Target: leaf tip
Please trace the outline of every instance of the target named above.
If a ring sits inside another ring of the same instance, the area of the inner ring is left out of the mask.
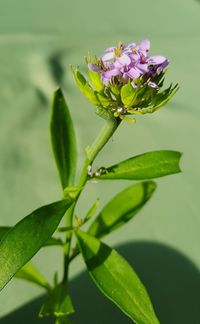
[[[182,166],[181,168],[180,164],[182,160],[183,152],[177,152],[179,153],[178,156],[178,162],[177,160],[178,164],[178,172],[184,172],[182,170]]]

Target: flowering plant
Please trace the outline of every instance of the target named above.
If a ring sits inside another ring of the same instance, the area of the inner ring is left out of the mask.
[[[152,179],[180,172],[179,163],[181,153],[167,150],[149,152],[141,154],[107,167],[102,167],[94,171],[92,165],[98,154],[106,144],[124,119],[135,121],[130,115],[152,113],[164,105],[175,93],[178,88],[177,84],[162,91],[165,73],[170,61],[163,56],[148,56],[150,44],[149,40],[144,40],[138,45],[131,43],[124,46],[121,42],[115,47],[108,48],[100,58],[87,56],[86,61],[90,81],[86,80],[79,70],[72,67],[74,77],[80,89],[85,95],[97,108],[97,114],[105,119],[105,125],[97,138],[92,145],[87,147],[85,159],[79,179],[77,180],[76,165],[77,157],[75,133],[69,110],[61,90],[57,90],[54,95],[50,128],[53,150],[62,186],[63,196],[61,200],[39,208],[24,218],[11,228],[5,227],[0,227],[0,290],[4,287],[13,276],[32,282],[46,289],[47,297],[40,311],[39,316],[54,315],[56,323],[70,323],[74,309],[70,295],[70,287],[68,277],[70,262],[81,252],[87,268],[92,279],[101,292],[112,301],[134,322],[140,324],[155,324],[159,323],[147,291],[134,270],[118,252],[102,242],[100,239],[131,220],[135,216],[151,197],[156,188],[156,184]],[[87,182],[94,178],[99,181],[113,179],[144,180],[131,185],[115,196],[97,213],[99,199],[93,202],[87,214],[80,217],[75,216],[76,204]],[[64,267],[63,276],[60,281],[56,276],[53,284],[49,283],[29,260],[44,246],[56,246],[63,248],[64,260]],[[64,228],[58,225],[65,214],[66,222]],[[76,237],[76,244],[72,246],[72,235]],[[61,232],[65,232],[65,239],[57,235]],[[96,214],[96,218],[91,219]],[[51,236],[56,232],[56,236]]]

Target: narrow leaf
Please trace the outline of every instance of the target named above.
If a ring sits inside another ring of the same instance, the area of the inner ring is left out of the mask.
[[[99,205],[99,199],[97,199],[88,211],[84,219],[84,223],[91,219],[94,214],[95,213],[97,208]]]
[[[50,127],[52,144],[54,154],[62,185],[64,188],[72,184],[75,176],[76,166],[76,145],[75,134],[72,121],[68,107],[66,103],[63,95],[61,89],[58,89],[54,95],[52,109],[52,114]]]
[[[104,87],[101,79],[100,73],[92,71],[91,69],[88,69],[88,74],[91,81],[94,86],[95,89],[99,92],[101,92],[102,91]]]
[[[16,278],[25,280],[32,283],[36,284],[48,290],[50,289],[50,287],[47,281],[43,276],[32,263],[29,262],[20,269],[15,275]]]
[[[104,295],[112,301],[129,317],[136,323],[141,324],[158,324],[159,322],[155,314],[149,297],[145,288],[134,271],[125,259],[116,252],[116,251],[100,241],[96,238],[85,233],[79,230],[76,233],[80,249],[88,269],[90,275],[96,285]]]
[[[49,205],[44,206],[36,210],[24,218],[19,222],[4,235],[0,243],[0,290],[4,287],[15,274],[18,270],[22,268],[37,252],[43,245],[52,235],[56,229],[60,222],[64,214],[71,204],[73,200],[66,197],[66,199],[61,201],[56,202]]]
[[[57,317],[61,317],[74,313],[74,310],[71,299],[67,291],[66,285],[62,283],[61,283],[55,287],[48,295],[47,299],[43,305],[40,311],[39,316],[42,317],[46,316],[53,315]]]
[[[66,316],[59,316],[61,317],[57,317],[55,323],[56,324],[72,324],[71,320]]]
[[[62,246],[63,244],[62,240],[58,238],[52,237],[46,241],[43,245],[43,247],[54,246]],[[3,238],[3,236],[13,227],[4,226],[2,227],[0,227],[0,242]]]
[[[181,156],[181,152],[164,150],[162,151],[155,151],[142,154],[121,162],[106,169],[101,175],[95,178],[102,179],[123,179],[136,180],[151,179],[161,177],[172,174],[176,173],[181,172],[180,168],[179,163]]]
[[[87,97],[89,101],[95,105],[99,105],[99,101],[96,95],[96,93],[90,85],[88,81],[85,78],[80,72],[81,71],[75,70],[72,66],[72,72],[75,80],[79,88],[83,94]]]
[[[88,231],[89,234],[99,238],[111,232],[124,224],[133,218],[146,203],[151,197],[156,188],[156,184],[151,181],[144,182],[138,183],[127,188],[115,196],[112,200],[108,202],[99,214],[91,225]]]

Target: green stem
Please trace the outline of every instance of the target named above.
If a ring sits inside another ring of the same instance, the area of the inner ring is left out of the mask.
[[[87,181],[88,177],[88,166],[91,165],[98,154],[105,145],[109,140],[119,125],[121,121],[120,119],[112,118],[107,120],[104,126],[99,135],[92,145],[87,150],[86,154],[87,154],[83,167],[79,181],[77,185],[77,186],[83,188],[77,194],[75,198],[75,200],[73,204],[68,211],[66,217],[66,224],[67,228],[72,226],[74,210],[76,206],[77,201]],[[72,233],[73,232],[69,231],[66,234],[66,241],[64,253],[65,253],[64,260],[64,273],[63,282],[67,283],[70,259],[69,255],[70,255]]]

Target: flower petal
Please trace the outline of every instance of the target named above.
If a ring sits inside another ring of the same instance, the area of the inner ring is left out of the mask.
[[[123,66],[129,65],[131,62],[131,60],[128,55],[125,54],[120,57],[116,59],[116,63],[117,62]]]
[[[132,52],[133,47],[134,48],[136,48],[136,44],[134,43],[129,43],[123,46],[123,53],[125,53],[130,52],[128,53]]]
[[[139,46],[139,47],[141,51],[145,51],[148,52],[150,48],[150,41],[147,39],[143,39],[145,40],[142,40]]]
[[[100,72],[101,70],[99,66],[98,65],[89,63],[88,66],[88,68],[92,71],[96,72]]]
[[[105,53],[110,52],[115,52],[113,51],[117,48],[115,47],[109,47],[110,48],[106,48],[104,51]]]
[[[113,50],[112,52],[109,52],[105,54],[101,57],[102,61],[104,62],[112,60],[115,58],[115,54]]]
[[[102,81],[105,82],[110,81],[112,77],[117,76],[120,74],[119,70],[117,69],[113,69],[106,71],[102,72],[101,77],[102,77]]]
[[[127,73],[128,76],[132,79],[137,79],[140,75],[141,73],[134,67],[130,69]]]
[[[160,74],[163,70],[164,69],[169,65],[169,61],[167,58],[157,69],[157,73]]]
[[[139,71],[143,74],[148,72],[148,64],[137,64],[136,66]]]
[[[154,65],[158,65],[164,63],[166,60],[167,59],[163,56],[151,56],[150,58],[149,56],[148,62],[149,64]]]
[[[140,61],[140,55],[137,53],[131,53],[129,56],[131,59],[133,63]]]

